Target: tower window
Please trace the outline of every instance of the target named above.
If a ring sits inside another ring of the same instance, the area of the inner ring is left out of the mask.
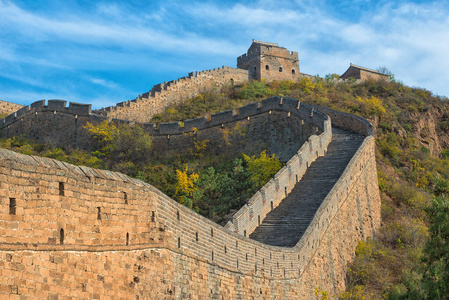
[[[279,72],[282,72],[283,71],[282,67],[279,67]]]
[[[295,70],[293,68],[292,70],[292,74],[294,75],[295,74]]]
[[[257,69],[257,67],[254,67],[254,71],[258,70]]]
[[[269,65],[266,65],[265,68],[267,70],[269,70]]]

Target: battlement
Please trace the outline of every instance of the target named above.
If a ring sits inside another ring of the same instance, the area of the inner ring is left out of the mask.
[[[140,95],[134,99],[118,103],[114,106],[107,107],[93,112],[97,114],[108,116],[111,118],[125,119],[140,122],[148,122],[154,114],[161,113],[170,105],[182,102],[205,92],[210,88],[215,87],[219,88],[228,85],[242,85],[250,79],[246,70],[237,69],[225,66],[220,68],[187,73],[189,75],[167,82],[160,83],[155,85],[147,92]]]
[[[275,96],[264,100],[259,103],[255,103],[244,106],[237,109],[221,112],[210,115],[211,118],[203,117],[187,120],[183,122],[155,123],[142,123],[147,128],[151,135],[177,135],[192,131],[195,128],[201,130],[215,126],[219,126],[223,124],[235,122],[246,119],[252,116],[269,112],[273,110],[288,112],[297,117],[303,119],[317,127],[320,131],[324,131],[324,122],[329,117],[309,105],[301,103],[296,99],[285,97]]]
[[[258,56],[270,56],[298,61],[298,52],[290,51],[283,47],[279,47],[277,43],[270,43],[253,40],[253,43],[247,52],[237,58],[237,64],[238,68],[243,65],[252,60],[258,58]]]
[[[0,129],[20,120],[26,115],[39,112],[53,112],[54,114],[61,113],[68,114],[76,116],[89,116],[91,113],[91,104],[84,104],[72,102],[69,102],[69,106],[67,107],[67,100],[52,99],[47,101],[47,106],[46,104],[46,100],[42,100],[36,101],[29,105],[23,107],[17,111],[11,114],[3,119],[0,119]]]

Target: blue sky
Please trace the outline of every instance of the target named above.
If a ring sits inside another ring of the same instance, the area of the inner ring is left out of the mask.
[[[374,69],[384,65],[407,85],[423,87],[438,95],[449,97],[449,1],[385,1],[381,0],[329,1],[282,0],[214,1],[156,0],[100,1],[0,0],[0,99],[26,105],[39,99],[59,99],[92,104],[96,108],[109,106],[135,97],[149,90],[155,84],[185,76],[189,72],[216,68],[224,65],[236,68],[236,58],[247,50],[253,39],[274,42],[287,49],[299,52],[301,72],[323,76],[330,73],[342,74],[352,63]]]

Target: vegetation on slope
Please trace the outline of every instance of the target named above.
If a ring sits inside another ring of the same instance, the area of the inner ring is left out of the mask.
[[[329,75],[324,79],[318,78],[314,80],[303,78],[297,82],[287,81],[267,83],[254,81],[243,86],[212,91],[198,96],[180,105],[168,108],[164,113],[154,116],[153,121],[162,122],[189,119],[245,105],[275,95],[294,97],[305,103],[316,104],[365,117],[374,124],[376,132],[376,156],[382,203],[382,227],[376,236],[366,241],[360,241],[354,261],[349,268],[347,276],[348,290],[343,294],[331,297],[346,299],[448,299],[448,258],[449,214],[446,194],[449,188],[449,105],[447,99],[433,95],[425,89],[408,87],[398,82],[369,81],[361,83],[335,81],[336,75]],[[226,156],[203,158],[205,145],[197,144],[197,148],[184,154],[168,158],[151,158],[143,164],[132,159],[115,161],[118,155],[106,156],[115,146],[108,145],[116,139],[104,140],[98,134],[100,142],[95,156],[76,150],[48,149],[44,146],[25,143],[19,138],[3,141],[3,146],[29,154],[39,150],[45,155],[66,161],[121,171],[151,183],[172,197],[210,218],[220,221],[232,209],[238,209],[280,166],[277,160],[263,152],[257,157],[239,156],[231,158]],[[328,298],[328,293],[317,290],[317,294]],[[256,177],[261,174],[266,175],[265,179]]]

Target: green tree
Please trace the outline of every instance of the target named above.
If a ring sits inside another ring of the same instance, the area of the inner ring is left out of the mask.
[[[434,198],[431,206],[427,210],[431,224],[429,229],[430,237],[425,246],[423,260],[426,265],[422,285],[427,299],[449,299],[449,201],[443,194]]]
[[[377,71],[378,71],[383,74],[388,75],[390,83],[391,82],[396,82],[395,77],[395,75],[385,66],[382,66],[378,67]]]

